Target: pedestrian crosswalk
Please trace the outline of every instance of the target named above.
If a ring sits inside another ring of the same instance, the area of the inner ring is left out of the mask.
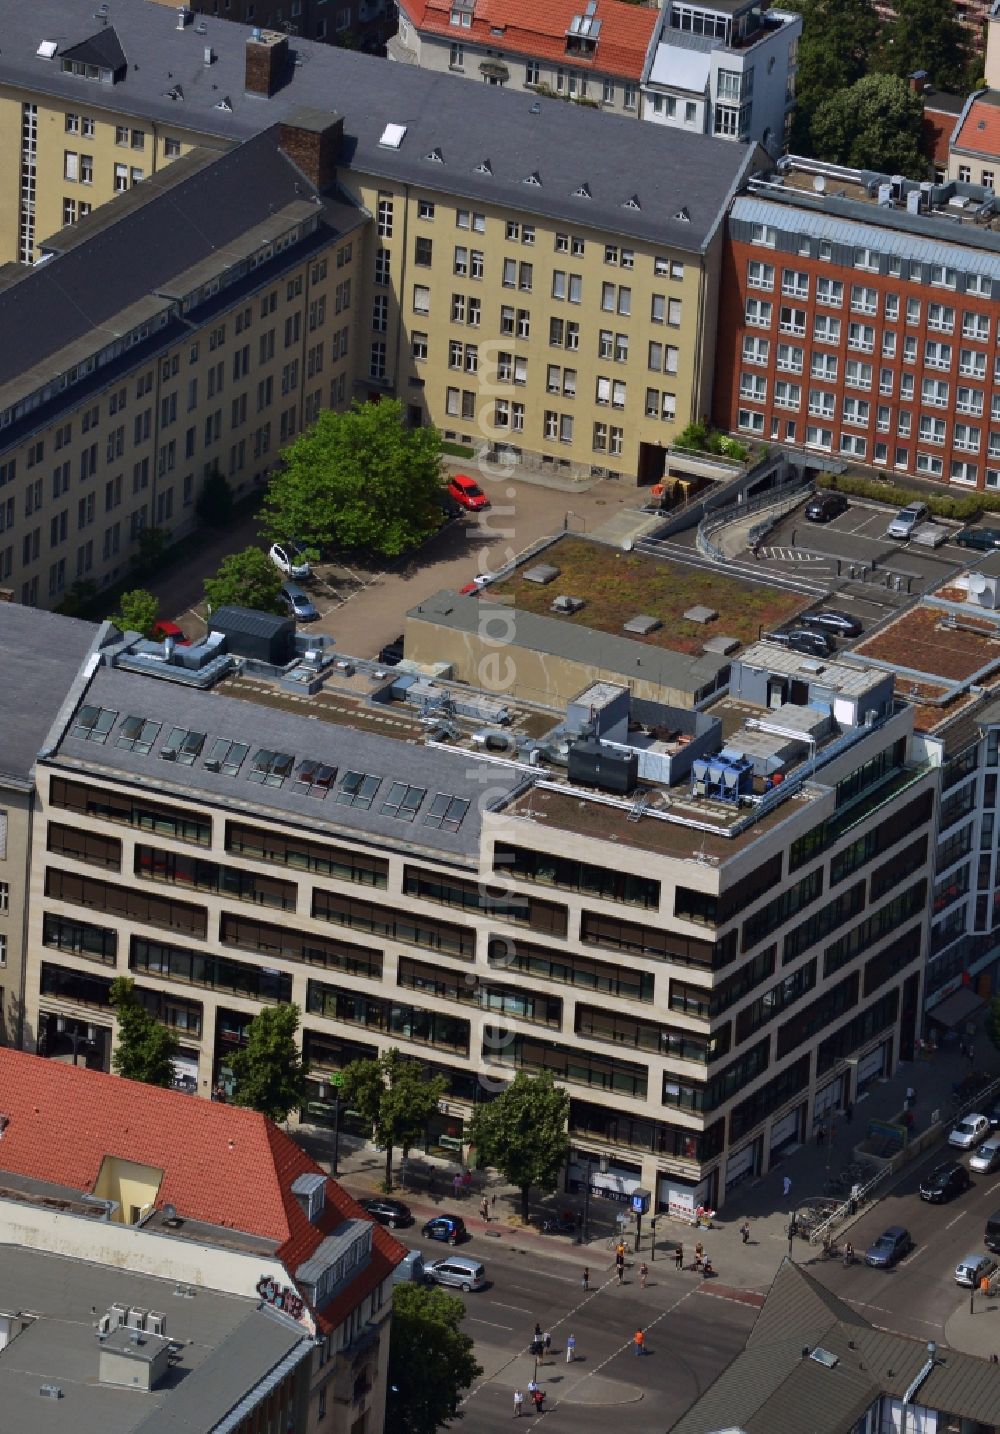
[[[787,563],[820,564],[830,564],[822,555],[789,547],[777,546],[761,546],[756,549],[756,554],[759,559],[768,559]]]

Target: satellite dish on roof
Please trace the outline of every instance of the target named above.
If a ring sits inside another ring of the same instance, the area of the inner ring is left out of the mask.
[[[825,177],[821,174],[816,174],[813,180],[813,189],[817,194],[821,194],[825,193],[826,187],[826,182]]]

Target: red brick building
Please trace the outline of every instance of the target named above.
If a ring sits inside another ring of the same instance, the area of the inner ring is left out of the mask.
[[[864,465],[970,487],[1000,488],[1000,237],[992,191],[951,181],[933,186],[787,157],[772,174],[756,176],[730,208],[723,258],[714,411],[715,422],[725,430]]]

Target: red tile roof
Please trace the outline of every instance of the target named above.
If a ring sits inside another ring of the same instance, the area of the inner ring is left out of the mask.
[[[978,99],[971,104],[955,143],[954,148],[993,159],[1000,159],[1000,106]]]
[[[550,0],[543,6],[535,0],[477,0],[470,29],[450,25],[451,0],[402,0],[401,7],[417,31],[471,44],[479,44],[504,53],[510,52],[639,82],[647,49],[659,16],[659,10],[618,0],[597,0],[596,16],[602,28],[592,57],[566,53],[566,33],[575,17],[584,14],[587,0]]]
[[[105,1156],[112,1155],[164,1171],[155,1204],[158,1209],[169,1203],[185,1218],[232,1229],[276,1242],[276,1253],[291,1275],[346,1218],[369,1218],[334,1180],[327,1179],[325,1210],[316,1225],[308,1220],[290,1186],[300,1174],[322,1173],[320,1165],[271,1121],[258,1113],[0,1047],[0,1115],[6,1122],[0,1135],[0,1170],[92,1193]],[[320,1326],[331,1329],[394,1268],[406,1250],[378,1224],[373,1226],[373,1261],[319,1318]]]

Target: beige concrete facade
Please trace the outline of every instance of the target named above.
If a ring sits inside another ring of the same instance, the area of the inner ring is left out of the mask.
[[[14,1045],[20,1042],[27,906],[28,875],[30,860],[33,802],[29,783],[15,782],[0,775],[0,958],[0,1043]]]

